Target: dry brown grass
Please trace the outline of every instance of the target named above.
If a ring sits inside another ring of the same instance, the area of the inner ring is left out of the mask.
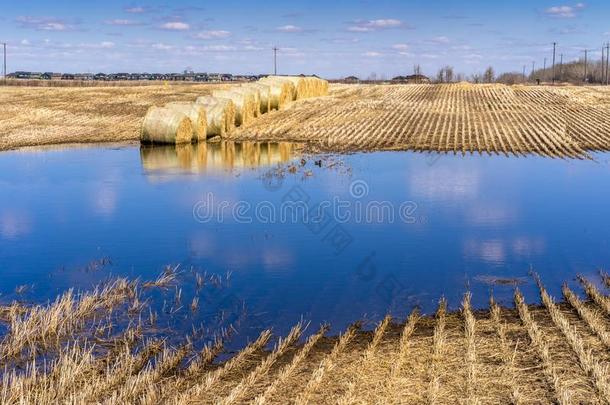
[[[162,106],[169,102],[194,102],[197,97],[210,94],[215,89],[226,87],[226,85],[209,84],[185,85],[122,86],[116,87],[60,87],[2,87],[0,93],[0,151],[20,147],[72,143],[85,143],[138,141],[141,125],[149,106]]]
[[[545,156],[583,158],[589,151],[610,150],[610,122],[606,118],[610,111],[610,92],[591,87],[569,87],[445,84],[441,85],[332,85],[329,96],[295,101],[282,110],[268,113],[240,128],[234,136],[234,140],[285,141],[308,143],[311,148],[338,151],[396,149],[461,153],[482,153],[520,156],[533,153]],[[226,84],[175,84],[168,86],[154,86],[66,88],[4,87],[0,93],[0,150],[26,146],[71,143],[138,141],[141,124],[148,107],[178,101],[194,102],[197,97],[211,94],[213,90],[228,88]]]
[[[105,317],[94,323],[95,314],[110,308],[129,310],[132,301],[139,298],[140,283],[119,280],[87,293],[66,293],[53,302],[43,306],[9,305],[4,313],[8,331],[3,341],[4,369],[0,383],[0,403],[73,404],[207,404],[217,403],[286,404],[367,404],[371,403],[406,404],[436,403],[531,404],[545,403],[586,404],[608,403],[608,366],[610,362],[607,340],[610,319],[603,315],[601,305],[608,297],[590,282],[582,279],[591,301],[584,301],[565,285],[562,291],[568,303],[556,303],[547,293],[540,279],[535,275],[544,306],[527,305],[519,290],[515,292],[516,309],[502,308],[491,299],[489,311],[473,311],[470,293],[464,296],[461,311],[448,311],[446,300],[440,300],[436,316],[422,316],[415,310],[402,324],[394,324],[388,315],[371,331],[363,330],[359,322],[337,337],[325,337],[329,327],[325,324],[300,344],[305,327],[299,322],[285,338],[278,337],[272,349],[266,349],[272,338],[271,331],[263,331],[257,339],[225,361],[214,362],[224,351],[227,334],[221,333],[217,339],[198,350],[193,347],[194,334],[174,347],[161,340],[147,338],[146,330],[152,326],[140,321],[105,339],[93,339],[94,330],[105,327]],[[26,339],[23,325],[34,326]],[[104,350],[95,347],[103,342]]]

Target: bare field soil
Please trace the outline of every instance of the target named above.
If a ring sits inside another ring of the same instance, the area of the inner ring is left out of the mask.
[[[0,151],[20,147],[72,143],[88,143],[134,141],[139,140],[141,124],[148,108],[153,105],[161,106],[168,102],[177,101],[194,101],[199,96],[209,94],[215,89],[227,86],[223,84],[169,84],[171,85],[141,86],[94,87],[0,87]]]
[[[67,293],[47,306],[27,306],[17,303],[0,308],[0,325],[6,325],[6,333],[0,344],[0,364],[4,370],[0,386],[0,402],[4,404],[30,403],[189,404],[266,404],[353,404],[388,403],[413,404],[430,403],[533,404],[546,403],[601,404],[610,402],[610,297],[588,280],[579,278],[588,298],[583,300],[567,287],[563,288],[564,301],[556,304],[535,274],[543,306],[527,305],[519,291],[515,291],[515,309],[501,308],[492,299],[488,310],[474,312],[471,307],[469,294],[464,295],[461,310],[451,313],[441,298],[435,316],[422,316],[415,310],[404,322],[387,317],[371,331],[365,331],[358,322],[338,337],[326,337],[328,327],[296,325],[287,336],[278,338],[266,331],[240,351],[221,362],[214,361],[223,351],[228,334],[219,334],[218,339],[199,350],[193,350],[194,334],[175,347],[147,335],[147,331],[154,328],[154,315],[147,315],[145,289],[171,287],[173,277],[169,272],[152,282],[142,283],[118,280],[94,291],[79,295]],[[131,318],[130,326],[117,333],[112,324],[123,311]],[[610,286],[610,279],[602,273],[606,286]]]
[[[236,136],[245,139],[309,142],[325,150],[366,150],[399,149],[461,153],[482,153],[512,155],[538,154],[547,156],[582,157],[589,151],[610,149],[610,90],[600,87],[574,87],[479,85],[458,83],[438,85],[332,85],[330,97],[302,101],[293,104],[286,110],[269,114],[240,129]]]
[[[293,102],[284,110],[266,114],[237,131],[233,140],[282,141],[305,143],[313,150],[320,149],[329,151],[404,150],[515,155],[537,154],[546,156],[584,158],[589,151],[610,150],[610,90],[602,87],[573,87],[482,85],[457,83],[438,85],[332,85],[330,96]],[[0,87],[0,150],[29,146],[70,143],[137,141],[143,116],[151,105],[161,106],[170,101],[193,101],[199,96],[228,85],[201,84],[174,84],[165,86],[69,88]]]

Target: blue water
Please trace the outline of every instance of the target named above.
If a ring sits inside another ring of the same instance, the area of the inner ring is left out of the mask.
[[[231,281],[218,292],[207,292],[196,315],[185,315],[174,325],[185,330],[200,322],[209,323],[219,306],[248,307],[248,316],[238,324],[248,336],[269,325],[281,334],[302,317],[315,325],[328,320],[336,332],[357,319],[378,319],[388,312],[402,318],[416,305],[431,313],[443,294],[456,309],[464,292],[471,289],[475,306],[486,307],[491,290],[502,303],[510,304],[514,287],[490,284],[492,277],[517,278],[530,303],[539,299],[527,271],[535,269],[555,296],[560,297],[561,284],[579,273],[596,277],[597,270],[610,265],[610,155],[598,154],[591,160],[435,155],[401,152],[384,152],[346,155],[300,156],[292,145],[217,144],[199,147],[142,149],[137,146],[83,148],[40,151],[16,151],[0,153],[0,301],[16,299],[15,286],[29,286],[18,298],[42,302],[71,287],[86,288],[110,276],[124,275],[148,280],[157,276],[167,264],[179,265],[184,274],[183,299],[187,304],[197,292],[189,276],[196,272],[221,275]],[[325,206],[324,214],[279,218],[289,202],[312,211],[323,201],[341,204],[342,212]]]

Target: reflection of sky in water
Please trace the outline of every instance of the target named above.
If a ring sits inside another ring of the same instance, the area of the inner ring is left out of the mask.
[[[266,324],[274,324],[280,332],[303,316],[317,323],[327,319],[339,328],[364,315],[377,319],[389,309],[402,317],[416,304],[431,312],[442,294],[456,307],[465,288],[473,289],[475,305],[485,306],[491,286],[478,282],[486,277],[526,277],[530,265],[538,271],[556,297],[562,281],[571,280],[578,271],[589,275],[610,262],[608,245],[610,209],[610,168],[604,155],[597,156],[602,163],[535,158],[465,157],[444,156],[435,161],[422,154],[394,152],[349,155],[340,157],[351,170],[319,169],[311,161],[294,174],[284,171],[280,189],[266,187],[261,177],[277,164],[294,159],[292,147],[284,145],[217,145],[204,149],[160,149],[155,151],[129,147],[121,149],[80,149],[44,152],[11,152],[0,154],[0,255],[2,278],[0,293],[8,297],[16,285],[33,283],[36,296],[47,298],[72,285],[86,287],[109,273],[153,278],[165,264],[176,263],[214,273],[232,272],[232,287],[237,295],[247,301]],[[335,195],[353,202],[348,188],[355,178],[368,183],[368,195],[360,201],[391,201],[396,207],[406,200],[416,202],[415,223],[343,224],[353,241],[345,251],[337,255],[322,234],[315,234],[303,224],[221,223],[199,223],[193,219],[193,207],[211,191],[217,200],[280,203],[292,186],[300,185],[314,201],[331,200]],[[81,271],[87,262],[109,256],[113,265],[95,273]],[[494,286],[494,292],[504,303],[510,303],[512,287]],[[538,299],[530,283],[522,287],[531,301]],[[313,176],[302,174],[311,169]]]

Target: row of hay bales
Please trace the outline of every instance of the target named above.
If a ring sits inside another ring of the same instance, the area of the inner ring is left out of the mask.
[[[171,102],[162,107],[150,107],[144,119],[141,132],[141,143],[179,144],[203,141],[212,136],[229,137],[236,127],[243,125],[270,111],[284,109],[291,101],[328,95],[328,82],[316,77],[270,76],[261,79],[257,82],[231,86],[226,89],[214,90],[211,95],[199,97],[195,102]]]

